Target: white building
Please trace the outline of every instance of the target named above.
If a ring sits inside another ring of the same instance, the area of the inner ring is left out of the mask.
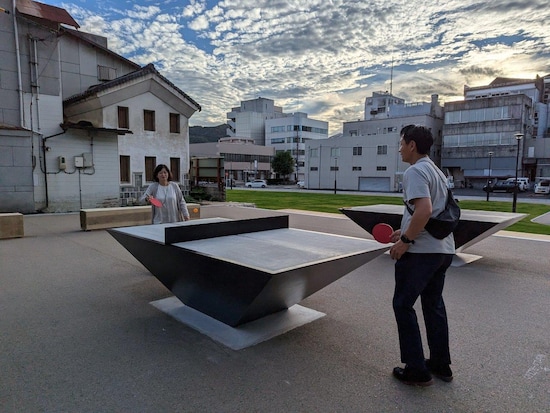
[[[306,143],[311,140],[324,139],[328,138],[328,122],[308,118],[307,113],[298,112],[291,114],[285,114],[283,118],[270,119],[266,120],[265,125],[266,146],[274,147],[276,152],[286,151],[290,152],[295,161],[295,166],[294,177],[295,181],[303,181],[306,175],[305,166],[305,153]]]
[[[4,39],[0,64],[0,193],[0,212],[64,212],[87,208],[120,205],[121,185],[131,185],[136,173],[147,173],[147,157],[169,163],[172,157],[180,159],[182,174],[188,170],[188,137],[187,118],[201,108],[151,67],[143,68],[108,49],[106,38],[70,29],[80,27],[65,10],[29,0],[0,0],[0,6],[10,13],[0,13],[0,37]],[[168,134],[169,113],[179,114],[179,132],[177,136]],[[179,144],[176,153],[167,148],[176,140]],[[133,164],[122,157],[135,155],[137,161]],[[154,132],[143,127],[145,123],[151,126],[151,114],[153,119]],[[130,164],[130,168],[121,170],[120,165]],[[146,144],[152,137],[156,144]]]
[[[227,133],[229,137],[252,139],[256,145],[269,146],[275,148],[275,152],[284,151],[290,152],[295,160],[295,169],[293,178],[297,181],[305,179],[305,142],[314,139],[324,139],[328,137],[328,122],[308,118],[307,114],[302,112],[290,113],[284,113],[283,108],[275,105],[273,100],[260,97],[254,100],[242,101],[240,107],[235,107],[227,115],[228,128]]]
[[[437,96],[433,94],[431,102],[405,104],[403,100],[378,91],[371,98],[367,98],[365,120],[343,123],[343,135],[323,140],[313,140],[306,143],[306,186],[310,189],[331,189],[361,191],[399,191],[403,172],[409,166],[401,161],[399,150],[400,131],[405,126],[411,124],[423,125],[430,129],[435,141],[430,157],[437,163],[440,158],[441,132],[443,121],[443,112]]]
[[[228,123],[227,136],[229,137],[248,138],[253,139],[256,145],[266,145],[265,126],[266,120],[278,118],[284,116],[281,107],[275,106],[273,100],[259,97],[260,98],[246,101],[241,101],[240,107],[234,107],[231,111],[227,113],[227,125]]]
[[[166,164],[171,170],[174,181],[186,187],[190,164],[188,122],[191,115],[201,108],[197,103],[158,72],[153,65],[149,64],[138,70],[88,89],[84,92],[64,100],[64,113],[67,118],[77,121],[84,121],[120,130],[127,130],[129,133],[119,138],[118,147],[120,178],[119,182],[124,194],[136,196],[133,192],[138,192],[143,185],[153,182],[153,171],[157,164]]]

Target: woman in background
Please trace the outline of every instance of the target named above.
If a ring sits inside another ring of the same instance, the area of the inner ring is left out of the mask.
[[[152,217],[152,224],[179,222],[189,220],[190,218],[186,203],[180,188],[175,182],[172,182],[172,175],[168,167],[162,163],[156,166],[153,175],[153,179],[155,182],[150,185],[140,200],[145,201],[150,204],[153,197],[161,203],[161,207],[153,206]]]

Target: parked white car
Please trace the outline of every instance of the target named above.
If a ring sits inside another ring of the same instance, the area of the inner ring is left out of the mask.
[[[267,186],[267,181],[265,180],[259,179],[255,179],[255,180],[248,182],[245,183],[245,187],[250,188],[266,188]]]
[[[526,191],[529,189],[530,183],[529,178],[521,177],[516,178],[518,179],[517,183],[519,191]],[[509,182],[513,185],[515,185],[515,178],[509,178],[504,182]]]
[[[534,192],[536,194],[550,194],[550,180],[541,180],[541,181],[536,184],[535,183]]]

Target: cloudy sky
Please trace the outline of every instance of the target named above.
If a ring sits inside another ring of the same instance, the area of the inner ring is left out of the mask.
[[[430,101],[430,95],[438,94],[442,103],[462,99],[464,85],[477,86],[488,84],[496,77],[533,78],[550,74],[550,9],[546,0],[452,0],[431,2],[416,0],[158,0],[76,0],[72,1],[42,0],[42,2],[66,9],[81,26],[81,30],[106,36],[112,50],[141,65],[153,63],[160,72],[200,104],[204,110],[191,116],[190,125],[214,126],[226,122],[226,113],[245,100],[263,97],[272,99],[287,112],[303,111],[313,118],[328,121],[331,134],[342,130],[342,122],[363,119],[365,98],[377,91],[390,91],[409,102]]]

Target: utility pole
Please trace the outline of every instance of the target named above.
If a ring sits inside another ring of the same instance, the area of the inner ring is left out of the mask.
[[[489,158],[489,163],[488,174],[487,187],[486,201],[489,201],[490,187],[492,183],[491,178],[491,163],[494,152],[490,151],[488,152]]]
[[[300,133],[298,129],[297,133],[296,142],[296,159],[295,157],[296,162],[295,166],[296,168],[296,182],[300,181],[299,180],[299,151]]]
[[[337,175],[338,167],[337,163],[338,159],[339,158],[335,157],[335,161],[334,176],[334,194],[336,194],[337,188]]]
[[[520,133],[516,133],[515,136],[516,141],[517,139],[517,149],[515,177],[515,181],[513,197],[512,212],[516,212],[517,199],[518,191],[518,168],[519,162],[520,146],[520,142],[524,135]]]

